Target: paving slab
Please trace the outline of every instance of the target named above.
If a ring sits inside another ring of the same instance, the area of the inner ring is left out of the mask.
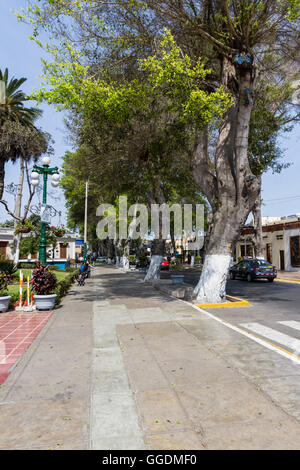
[[[136,272],[128,274],[110,266],[95,267],[91,277],[83,288],[75,286],[23,354],[0,389],[0,449],[52,449],[133,450],[294,449],[300,449],[299,365],[294,363],[220,323],[187,302],[160,293],[147,283],[142,282],[142,276]]]
[[[0,389],[0,449],[37,449],[41,450],[54,449],[87,449],[89,445],[90,377],[92,360],[91,356],[92,348],[92,304],[94,293],[93,281],[92,280],[83,287],[73,286],[69,295],[65,298],[61,307],[55,310],[51,318],[20,359],[7,379]]]

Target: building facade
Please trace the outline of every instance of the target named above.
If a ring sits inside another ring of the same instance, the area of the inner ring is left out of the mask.
[[[277,218],[273,221],[267,220],[263,218],[263,226],[264,258],[277,267],[278,270],[293,271],[300,271],[300,213],[292,216]],[[235,256],[236,260],[241,257],[254,257],[254,247],[253,242],[254,228],[251,226],[245,226],[242,231],[241,237],[236,246],[236,251]]]
[[[74,233],[67,233],[62,237],[57,239],[57,243],[54,249],[49,247],[47,250],[47,262],[51,263],[60,262],[64,262],[72,260],[76,260],[81,256],[83,243],[82,237],[78,234]],[[0,228],[0,255],[7,259],[13,260],[13,249],[12,247],[13,243],[14,229],[10,228]],[[19,262],[32,262],[38,259],[38,253],[31,253],[25,258],[21,258]],[[29,235],[23,235],[24,238]]]

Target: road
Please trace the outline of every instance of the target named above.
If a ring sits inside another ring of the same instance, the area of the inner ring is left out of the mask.
[[[226,290],[227,294],[250,301],[250,307],[230,308],[212,308],[206,310],[221,319],[237,327],[249,332],[288,353],[299,358],[300,354],[300,285],[284,282],[277,281],[272,284],[264,280],[258,280],[250,283],[244,280],[228,280]],[[192,285],[196,285],[199,277],[199,272],[187,269],[181,272],[185,274],[185,282]],[[166,272],[162,272],[161,278],[169,278],[170,273]]]

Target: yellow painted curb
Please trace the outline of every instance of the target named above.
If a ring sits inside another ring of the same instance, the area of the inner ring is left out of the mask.
[[[217,303],[203,304],[196,304],[197,307],[204,308],[216,308],[235,307],[245,307],[250,305],[249,301],[244,300],[234,297],[227,295],[226,294],[226,298],[230,301],[226,302]],[[232,300],[229,299],[234,299]]]
[[[278,277],[274,280],[282,281],[291,282],[300,283],[300,279],[283,278],[282,278]]]

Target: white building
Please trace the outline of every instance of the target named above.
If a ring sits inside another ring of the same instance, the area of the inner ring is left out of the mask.
[[[60,262],[73,261],[80,256],[83,244],[83,241],[81,235],[69,232],[65,234],[63,237],[57,238],[57,243],[55,249],[47,248],[47,262],[51,263]],[[9,259],[13,260],[13,251],[12,249],[14,228],[0,228],[0,254]],[[38,253],[30,253],[27,258],[20,259],[20,262],[32,262],[38,259]],[[29,235],[24,234],[24,238]]]
[[[264,257],[271,263],[276,266],[279,270],[292,271],[300,271],[300,214],[293,215],[278,218],[274,221],[263,219],[263,225],[262,229],[263,233],[264,249],[265,253]],[[254,253],[252,238],[253,238],[254,230],[253,226],[243,227],[241,237],[236,246],[236,259],[246,256],[253,257]]]

